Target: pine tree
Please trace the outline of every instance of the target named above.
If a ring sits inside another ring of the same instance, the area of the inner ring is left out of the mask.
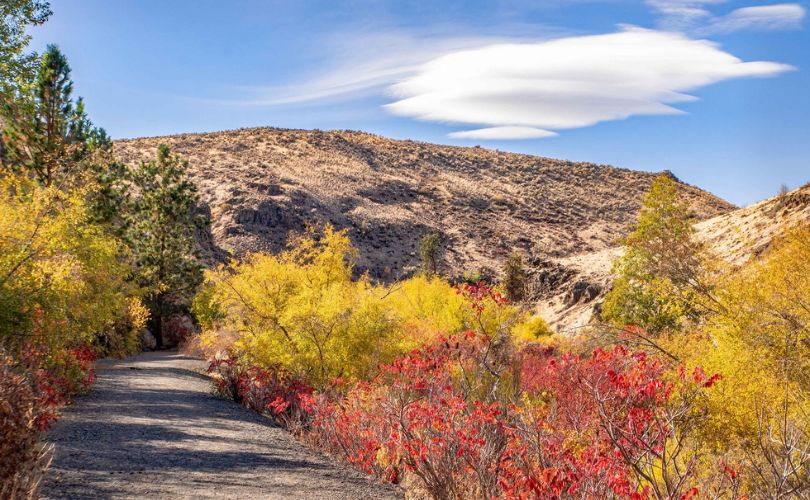
[[[523,301],[525,297],[527,274],[523,264],[523,256],[518,252],[513,252],[508,256],[504,266],[502,283],[504,287],[506,296],[509,301],[514,303],[518,303]]]
[[[653,333],[678,327],[685,321],[696,321],[701,314],[700,297],[709,295],[710,290],[704,275],[705,254],[702,245],[694,239],[694,230],[687,205],[680,200],[675,182],[668,175],[661,175],[654,181],[650,190],[644,198],[638,222],[624,242],[624,254],[614,263],[614,272],[617,276],[613,288],[606,296],[602,310],[602,318],[618,326],[632,325],[640,326]]]
[[[35,74],[38,58],[35,53],[24,53],[31,38],[26,32],[28,27],[43,24],[51,14],[48,2],[37,0],[4,0],[0,5],[0,166],[5,165],[6,150],[5,139],[2,132],[8,119],[4,115],[5,103],[10,102],[15,99],[18,93],[17,89],[19,81],[30,81]]]
[[[87,117],[81,97],[74,103],[72,96],[73,84],[70,78],[70,68],[65,57],[56,46],[50,45],[42,56],[35,78],[27,82],[19,81],[13,95],[4,96],[0,113],[5,123],[3,133],[4,153],[0,160],[4,169],[28,174],[45,186],[55,185],[67,187],[70,183],[87,181],[82,177],[93,170],[94,164],[107,165],[111,162],[112,149],[111,142],[103,129],[95,128]],[[96,165],[95,170],[104,170]]]
[[[431,276],[437,274],[438,270],[438,263],[440,258],[439,253],[439,234],[434,232],[424,235],[420,243],[420,254],[422,262],[422,270],[426,276]]]
[[[153,331],[159,347],[163,344],[163,319],[170,312],[168,308],[189,302],[202,279],[202,267],[197,255],[195,232],[203,222],[194,214],[198,198],[195,186],[186,176],[187,163],[171,153],[168,145],[159,145],[156,160],[141,163],[130,171],[130,178],[133,190],[138,195],[129,201],[125,236],[135,255],[138,280],[146,293],[151,312]]]
[[[49,46],[45,54],[41,57],[39,67],[29,81],[18,79],[11,88],[16,89],[0,98],[0,126],[3,130],[3,138],[0,142],[0,165],[5,170],[24,174],[36,179],[44,186],[55,185],[66,190],[77,185],[93,186],[86,191],[93,222],[109,224],[116,230],[120,230],[126,190],[125,167],[114,159],[112,145],[104,130],[94,127],[86,115],[83,102],[80,98],[74,103],[72,96],[73,84],[70,78],[70,68],[64,55],[54,46]]]

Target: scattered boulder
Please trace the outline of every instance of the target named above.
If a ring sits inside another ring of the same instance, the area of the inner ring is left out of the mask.
[[[531,300],[535,300],[557,294],[560,289],[576,275],[576,271],[558,263],[549,260],[537,258],[530,258],[527,263],[527,297]]]
[[[602,292],[602,288],[600,285],[581,280],[574,283],[573,285],[566,295],[565,300],[565,304],[570,307],[576,304],[590,302],[599,296]]]
[[[145,328],[139,331],[139,338],[140,346],[142,351],[150,351],[155,349],[157,344],[156,339],[152,333],[147,329]]]

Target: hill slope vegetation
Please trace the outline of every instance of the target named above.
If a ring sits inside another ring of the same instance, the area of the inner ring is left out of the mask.
[[[503,152],[476,147],[466,148],[388,139],[356,131],[312,131],[258,128],[221,132],[116,141],[116,155],[126,163],[148,158],[161,142],[189,160],[189,172],[212,219],[211,235],[203,235],[211,260],[258,250],[279,251],[290,233],[303,230],[309,223],[330,222],[338,229],[348,229],[353,243],[360,250],[358,270],[385,282],[411,274],[419,267],[419,239],[432,232],[440,233],[441,273],[452,276],[475,270],[485,277],[497,275],[510,251],[522,251],[528,268],[530,295],[557,326],[586,321],[594,307],[592,302],[610,281],[605,264],[637,214],[642,196],[649,188],[656,174],[600,165]],[[696,187],[678,183],[696,219],[703,220],[732,211],[736,207]]]

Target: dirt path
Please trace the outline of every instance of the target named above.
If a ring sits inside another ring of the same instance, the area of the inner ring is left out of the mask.
[[[266,419],[231,402],[212,395],[200,361],[171,352],[144,354],[127,360],[101,363],[93,393],[79,398],[67,410],[48,436],[55,446],[55,456],[42,490],[45,498],[324,498],[397,498],[402,496],[400,490],[377,483],[368,477],[311,451]]]

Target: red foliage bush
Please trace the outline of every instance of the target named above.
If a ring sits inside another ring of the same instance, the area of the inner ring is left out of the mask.
[[[472,309],[480,315],[484,310],[488,301],[490,301],[496,305],[502,305],[507,303],[508,299],[499,292],[482,282],[476,284],[464,283],[459,285],[456,289],[457,293],[463,295]]]
[[[42,418],[50,410],[47,404],[37,393],[35,382],[31,376],[17,366],[17,362],[3,352],[0,356],[0,436],[0,498],[13,498],[26,497],[34,492],[48,461],[48,450],[38,445],[41,427],[49,422],[51,418]]]
[[[504,336],[469,331],[418,349],[381,368],[378,377],[345,390],[340,384],[317,394],[305,383],[273,370],[239,369],[231,359],[214,362],[211,369],[219,374],[218,388],[246,406],[269,413],[304,436],[313,445],[329,451],[366,472],[396,483],[410,475],[433,498],[556,498],[567,496],[590,498],[690,498],[698,493],[693,484],[696,458],[687,438],[702,417],[702,396],[720,376],[707,376],[699,367],[689,374],[675,370],[643,352],[632,352],[621,346],[608,350],[596,349],[589,357],[558,353],[552,348],[529,345],[518,352]],[[504,302],[500,296],[483,285],[467,285],[459,290],[469,299],[474,311],[483,312],[483,301]]]
[[[50,449],[40,443],[40,437],[58,417],[58,408],[67,403],[72,395],[79,390],[86,390],[96,377],[92,364],[96,356],[90,348],[79,348],[48,357],[45,352],[28,345],[12,353],[0,346],[0,449],[0,498],[29,498],[35,496],[36,490],[50,459]]]
[[[544,349],[521,356],[522,383],[512,402],[477,400],[460,389],[458,372],[476,349],[475,337],[465,336],[420,349],[384,368],[384,373],[376,381],[353,388],[343,401],[314,404],[313,436],[315,441],[366,471],[389,479],[400,477],[402,468],[418,477],[427,491],[436,498],[495,497],[556,497],[562,495],[594,497],[688,497],[692,491],[689,481],[694,464],[688,455],[675,468],[664,452],[666,446],[682,446],[681,439],[691,426],[697,397],[717,379],[699,371],[667,382],[665,368],[642,353],[631,353],[620,346],[610,351],[596,350],[590,357],[558,356]]]
[[[174,314],[163,320],[162,329],[163,340],[165,345],[170,346],[176,346],[185,344],[188,340],[192,338],[197,330],[190,316],[182,314]]]
[[[314,389],[303,381],[281,370],[275,370],[252,367],[243,369],[231,357],[213,360],[208,369],[215,379],[215,389],[221,394],[255,411],[268,414],[286,428],[296,432],[309,420],[309,413],[306,406]]]
[[[387,478],[390,482],[396,482],[399,477],[399,471],[378,460],[382,441],[391,433],[391,424],[382,413],[374,411],[384,400],[380,395],[372,393],[372,386],[362,381],[343,398],[330,394],[321,393],[309,397],[306,407],[311,417],[309,431],[306,436],[309,442],[338,456],[365,472]]]
[[[643,353],[631,353],[619,347],[609,351],[596,350],[586,359],[570,355],[554,356],[526,356],[523,365],[523,390],[530,400],[520,410],[514,424],[501,483],[508,496],[519,496],[577,494],[592,497],[645,495],[641,486],[648,479],[635,464],[646,458],[645,454],[659,455],[674,429],[656,426],[659,414],[672,394],[672,385],[664,381],[664,369],[657,363],[648,361]]]
[[[473,334],[465,342],[451,338],[415,351],[382,368],[380,376],[372,382],[359,384],[348,392],[345,397],[336,401],[322,395],[315,398],[311,407],[313,418],[309,436],[312,442],[337,454],[366,472],[373,473],[396,483],[404,470],[418,477],[427,491],[436,498],[463,497],[471,495],[490,496],[498,491],[495,476],[491,473],[506,442],[505,426],[500,419],[503,413],[498,402],[471,401],[460,386],[455,369],[461,367],[482,345]]]

